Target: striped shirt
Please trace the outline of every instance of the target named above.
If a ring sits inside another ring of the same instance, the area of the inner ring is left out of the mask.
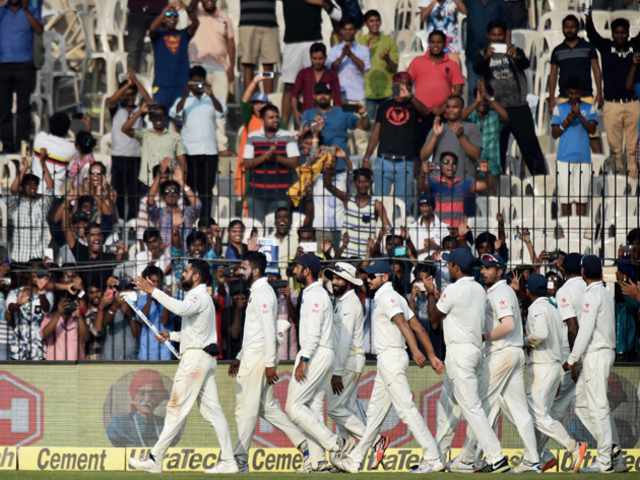
[[[287,167],[276,162],[275,157],[253,168],[248,170],[249,174],[248,182],[247,197],[254,197],[266,201],[275,200],[285,198],[292,181],[292,171]],[[298,145],[292,133],[286,130],[279,129],[272,137],[265,136],[264,128],[248,134],[243,156],[246,160],[256,158],[265,154],[271,147],[275,145],[277,155],[289,158],[300,156]]]
[[[476,192],[474,180],[468,179],[464,180],[456,177],[451,185],[447,184],[442,176],[426,178],[429,185],[430,203],[434,211],[439,217],[441,221],[455,228],[459,225],[461,217],[464,215],[471,217],[475,216],[475,196]]]
[[[239,25],[240,27],[245,26],[278,27],[275,4],[276,6],[276,0],[240,0],[240,16]]]
[[[352,195],[347,203],[345,215],[344,228],[349,234],[349,241],[345,253],[346,258],[354,256],[361,258],[365,258],[367,250],[367,244],[369,237],[375,238],[376,223],[375,198],[371,197],[368,203],[360,207]]]

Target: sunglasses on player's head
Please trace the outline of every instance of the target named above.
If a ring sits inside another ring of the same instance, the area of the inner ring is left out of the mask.
[[[498,263],[497,259],[492,255],[490,254],[483,254],[481,258],[482,260],[494,263]]]
[[[165,17],[169,18],[172,17],[176,18],[180,16],[179,15],[178,12],[166,12],[165,15]]]

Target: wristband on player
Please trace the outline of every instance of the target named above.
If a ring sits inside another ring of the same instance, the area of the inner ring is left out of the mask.
[[[307,363],[309,362],[309,358],[305,357],[301,357],[300,360],[302,362],[307,362]]]

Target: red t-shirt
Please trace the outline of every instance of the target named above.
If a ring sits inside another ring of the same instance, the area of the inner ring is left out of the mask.
[[[458,63],[449,59],[448,54],[444,53],[445,59],[437,64],[430,59],[430,54],[428,51],[424,56],[416,57],[410,64],[408,71],[414,81],[416,98],[422,102],[429,109],[442,106],[451,95],[453,85],[464,85],[464,78]]]

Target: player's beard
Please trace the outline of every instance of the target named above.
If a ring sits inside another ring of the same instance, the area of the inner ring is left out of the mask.
[[[253,283],[253,273],[252,271],[249,275],[249,277],[245,277],[245,276],[244,272],[241,276],[244,284],[247,285],[252,285]]]
[[[182,288],[184,291],[188,291],[192,289],[193,285],[193,281],[191,280],[188,281],[183,279],[182,282]]]
[[[341,286],[333,285],[332,284],[333,290],[333,292],[336,297],[342,297],[347,290],[348,286],[348,285]]]

